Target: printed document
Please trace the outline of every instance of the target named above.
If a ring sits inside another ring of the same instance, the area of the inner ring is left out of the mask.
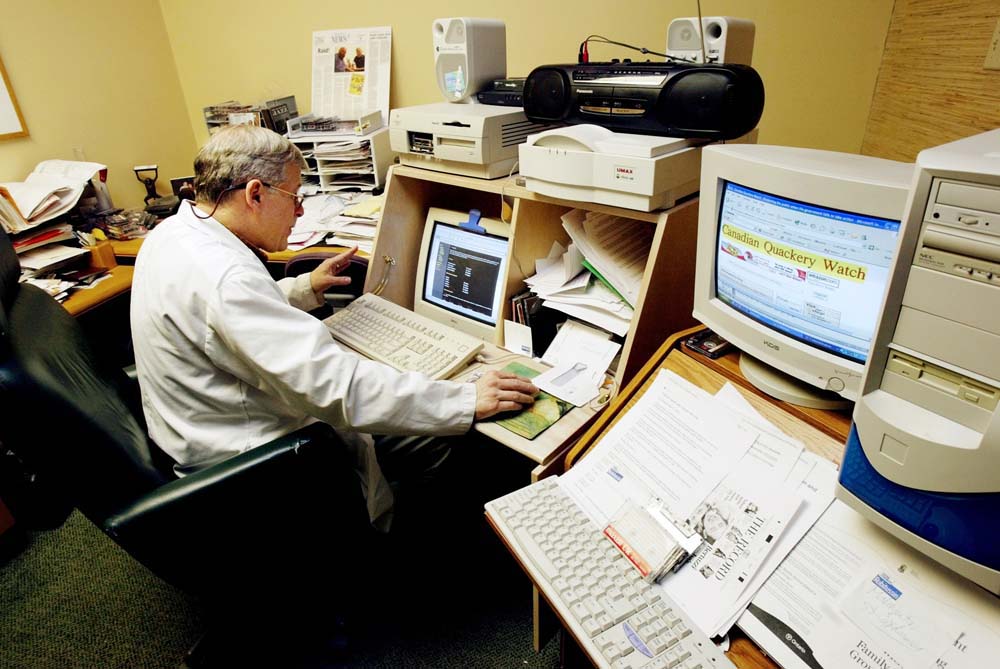
[[[739,430],[737,419],[725,412],[715,412],[712,396],[668,370],[663,369],[638,401],[593,449],[590,453],[559,479],[561,485],[598,526],[603,527],[627,499],[642,507],[659,499],[675,518],[688,518],[709,494],[748,451],[757,436]]]
[[[344,120],[356,120],[367,114],[377,111],[381,113],[383,126],[388,125],[391,46],[391,27],[315,31],[312,38],[312,111],[314,115]]]
[[[883,669],[978,669],[995,666],[1000,655],[1000,604],[993,596],[882,531],[841,502],[835,501],[763,586],[737,624],[784,668],[830,669],[868,667]]]
[[[766,579],[832,501],[837,473],[835,466],[819,456],[803,450],[801,443],[788,437],[758,414],[734,387],[727,383],[715,396],[716,403],[738,416],[740,429],[757,437],[740,462],[699,507],[689,521],[705,540],[701,548],[674,574],[667,575],[660,583],[666,594],[684,609],[707,635],[716,636],[726,633]]]

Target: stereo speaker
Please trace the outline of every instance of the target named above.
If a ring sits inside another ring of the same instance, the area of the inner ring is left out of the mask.
[[[755,24],[747,19],[728,17],[703,17],[705,59],[710,63],[742,64],[747,65],[751,64],[755,33]],[[697,29],[698,17],[676,18],[668,25],[666,54],[683,62],[700,63],[705,62],[702,57],[701,35]]]
[[[435,20],[432,25],[432,35],[435,57],[436,78],[441,92],[446,100],[452,102],[475,102],[475,94],[479,91],[485,89],[492,80],[504,78],[506,74],[506,52],[505,25],[501,20],[474,18],[444,18]]]
[[[720,140],[737,138],[754,129],[762,114],[764,102],[763,82],[753,68],[743,65],[689,65],[644,63],[632,66],[616,64],[555,65],[538,67],[528,75],[524,89],[524,111],[529,120],[538,123],[592,123],[620,132]],[[664,80],[659,87],[612,83],[616,72],[627,82],[632,69],[637,77],[652,69]],[[605,82],[597,86],[595,79]]]

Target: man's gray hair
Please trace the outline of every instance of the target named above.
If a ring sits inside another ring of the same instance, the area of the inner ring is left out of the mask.
[[[286,167],[290,164],[304,166],[304,160],[298,148],[286,138],[269,129],[246,125],[226,127],[215,133],[199,152],[194,163],[195,176],[194,185],[198,202],[214,203],[230,188],[241,185],[255,178],[274,185],[281,183],[286,179]]]

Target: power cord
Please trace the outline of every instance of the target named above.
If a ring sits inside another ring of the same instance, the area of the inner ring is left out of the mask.
[[[388,255],[383,255],[384,267],[382,276],[379,282],[373,291],[372,291],[374,295],[380,295],[385,288],[389,280],[391,268],[396,264],[396,259]]]
[[[516,171],[520,163],[516,159],[508,174],[507,180],[501,184],[500,191],[500,221],[511,226],[512,223],[514,204],[510,204],[511,214],[511,221],[505,220],[503,216],[504,206],[507,202],[505,192],[505,187]],[[517,257],[513,255],[511,257],[522,277],[529,276],[524,271]]]
[[[578,60],[579,63],[589,63],[589,58],[588,43],[592,42],[609,44],[619,46],[637,51],[645,55],[661,56],[671,62],[692,63],[697,63],[695,59],[682,58],[651,50],[645,47],[641,47],[614,40],[601,35],[593,34],[587,37],[580,45]]]

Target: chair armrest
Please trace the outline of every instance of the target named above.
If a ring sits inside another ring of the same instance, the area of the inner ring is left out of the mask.
[[[305,546],[338,534],[343,524],[356,529],[368,525],[364,501],[348,450],[329,427],[318,423],[180,479],[174,480],[147,494],[107,518],[101,528],[133,556],[165,580],[188,591],[203,592],[246,585],[245,578],[257,578],[256,573],[240,574],[243,564],[252,572],[258,572],[261,564],[279,565],[303,551],[314,550]]]

